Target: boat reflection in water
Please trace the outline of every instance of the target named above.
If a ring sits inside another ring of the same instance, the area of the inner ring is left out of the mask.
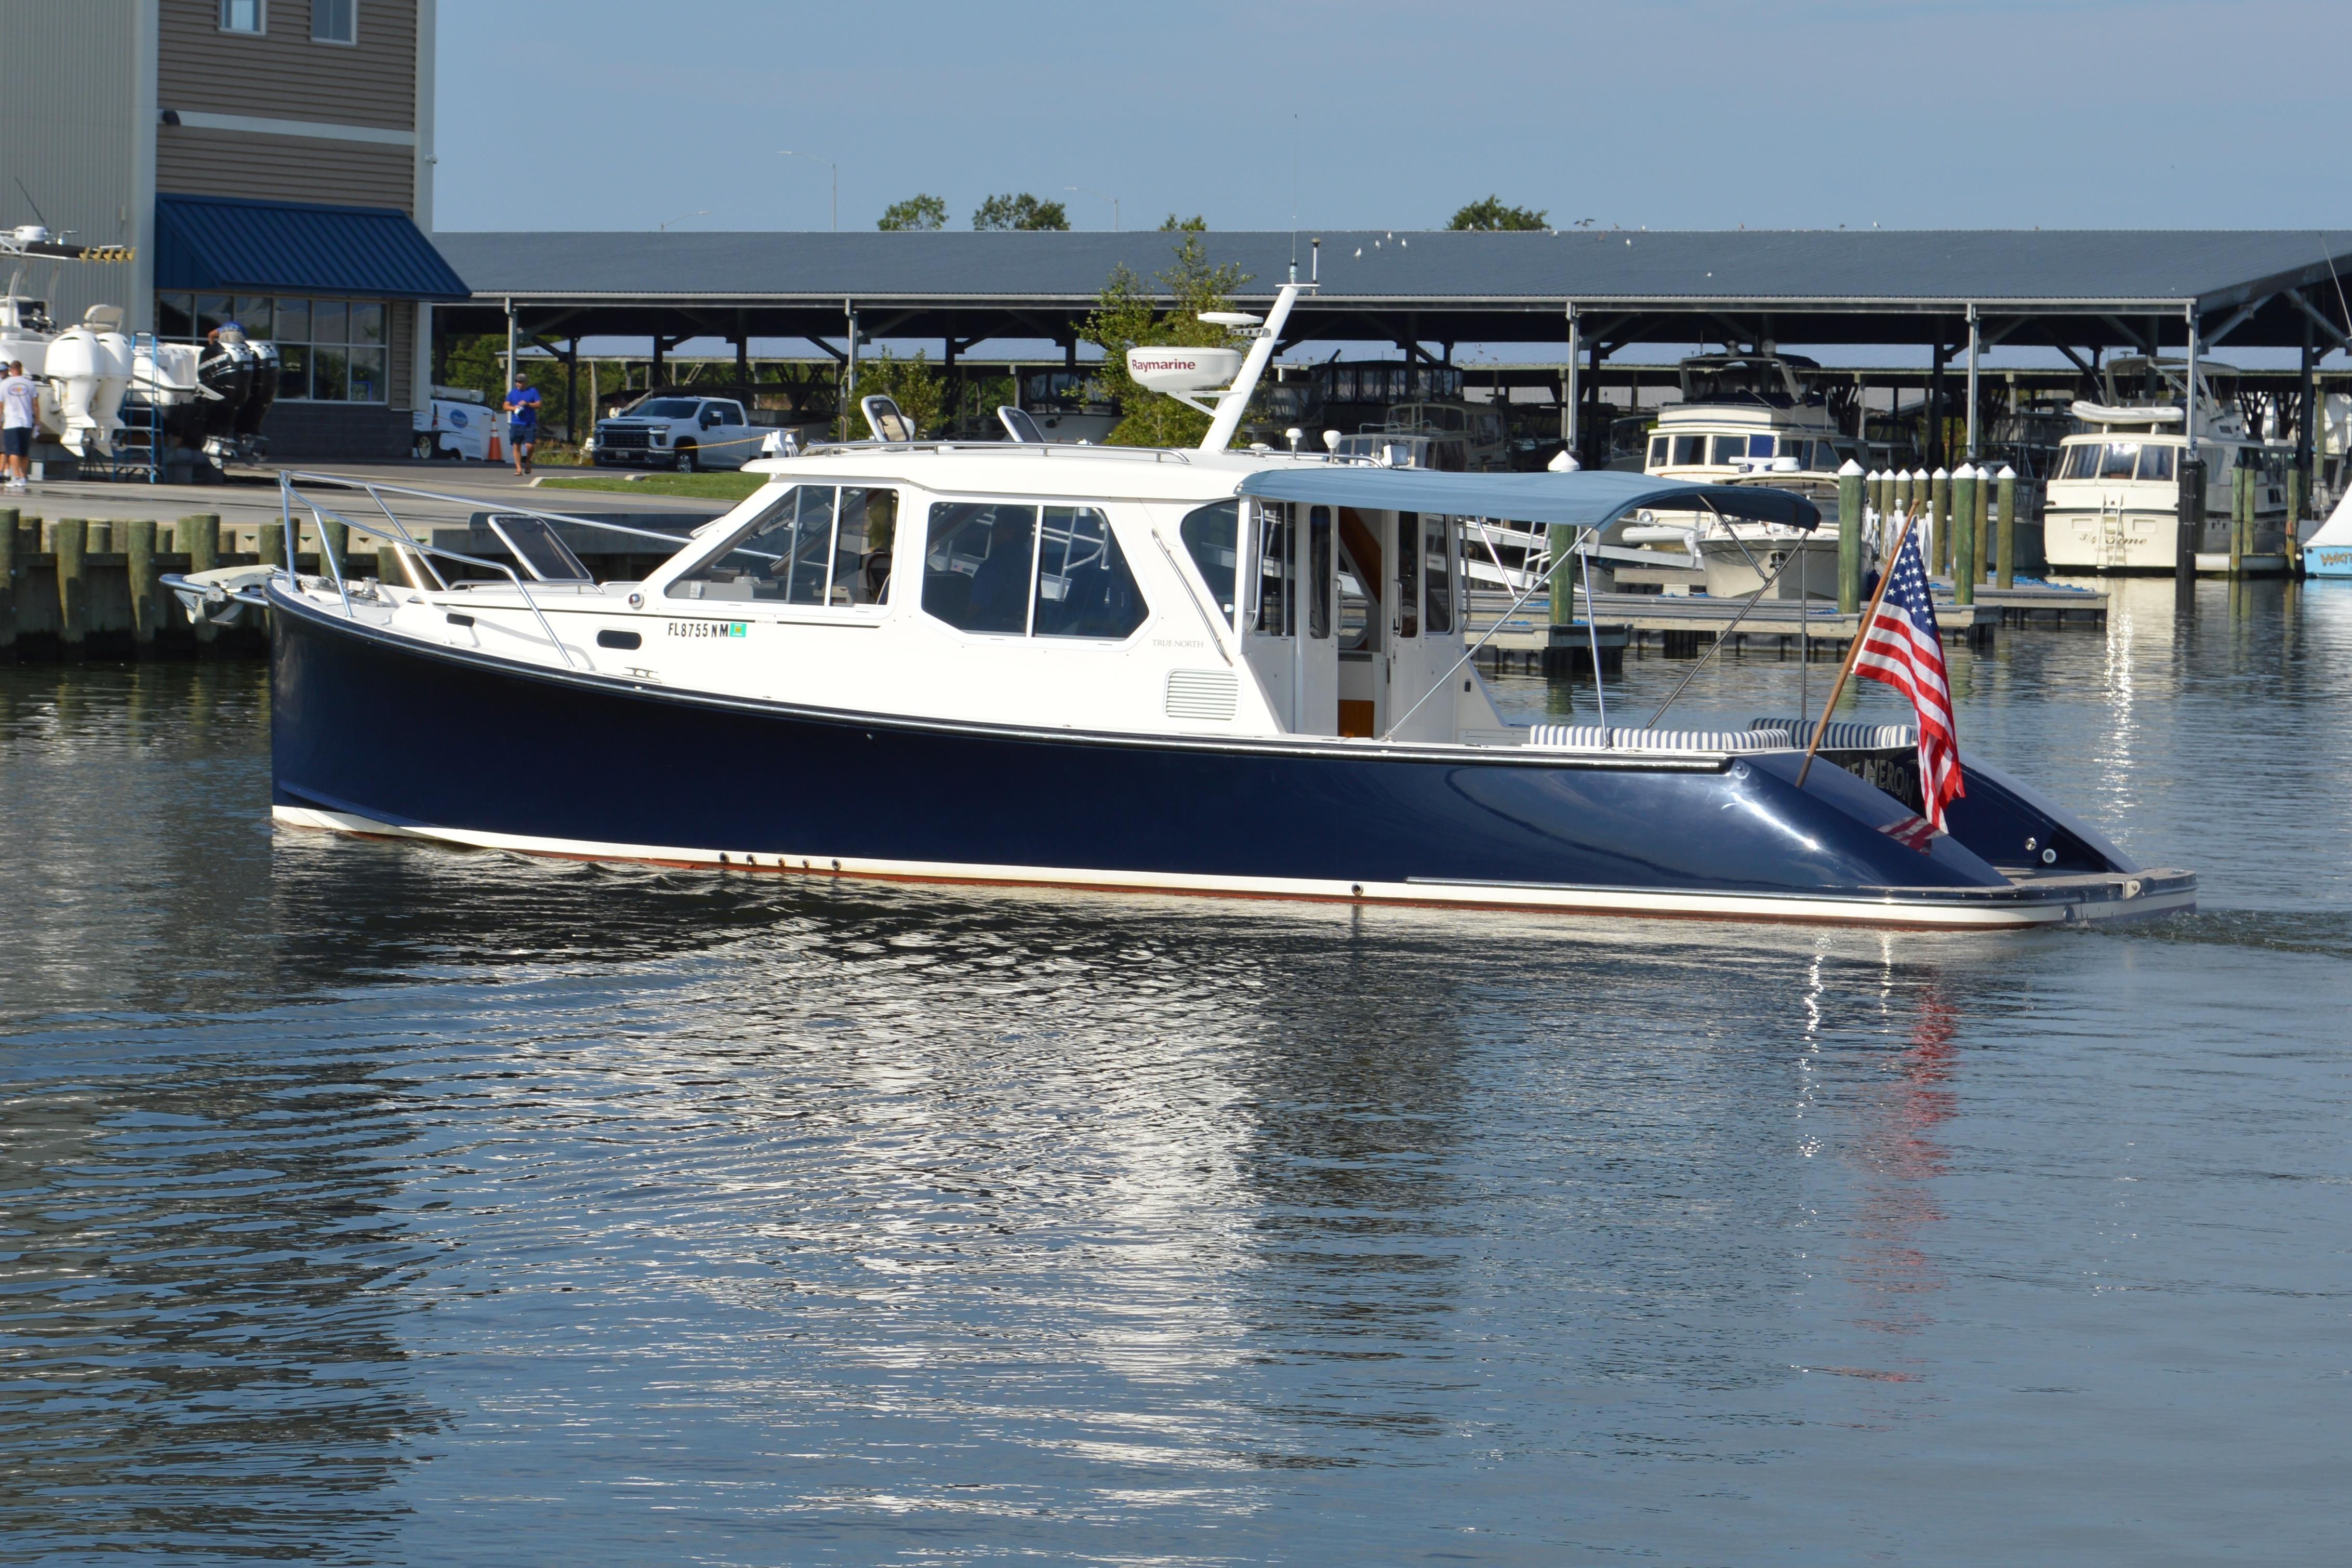
[[[193,615],[263,602],[272,610],[274,811],[282,825],[429,837],[561,856],[772,871],[1578,911],[1999,928],[2137,916],[2189,906],[2193,876],[2142,869],[2090,827],[1975,759],[1948,836],[1927,834],[1897,778],[1913,742],[1901,731],[1854,730],[1800,784],[1804,738],[1786,721],[1707,732],[1507,724],[1473,665],[1463,616],[1462,520],[1496,517],[1598,537],[1636,510],[1678,505],[1804,530],[1820,521],[1811,502],[1770,489],[1617,474],[1456,474],[1386,468],[1318,454],[1226,451],[1217,428],[1201,451],[895,441],[849,444],[755,465],[770,482],[636,582],[595,582],[565,541],[585,521],[516,511],[491,518],[520,569],[439,550],[402,528],[379,485],[344,517],[324,500],[333,481],[288,475],[288,513],[341,520],[397,547],[404,582],[349,582],[249,570],[241,584],[178,582]],[[1180,374],[1212,352],[1139,350],[1139,379]],[[1217,414],[1234,419],[1271,341],[1262,336]]]

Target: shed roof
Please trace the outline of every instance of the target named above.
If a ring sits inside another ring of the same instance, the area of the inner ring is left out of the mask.
[[[1734,312],[1747,324],[1802,315],[1780,334],[1791,342],[1916,342],[1976,306],[1980,316],[2071,318],[2058,341],[2137,342],[2149,317],[2179,323],[2193,308],[2210,328],[2250,305],[2234,342],[2298,343],[2314,310],[2340,335],[2348,324],[2336,270],[2352,251],[2352,230],[2098,230],[1570,231],[1514,232],[1324,231],[1316,298],[1300,302],[1294,336],[1393,336],[1531,342],[1562,335],[1563,307],[1572,303],[1626,341],[1691,341],[1690,316]],[[905,335],[1009,331],[1024,309],[1062,331],[1122,264],[1150,285],[1182,237],[1158,232],[556,233],[450,232],[434,237],[483,304],[513,300],[525,308],[658,307],[690,311],[822,312],[836,322],[846,300],[882,318],[898,311]],[[1200,237],[1210,262],[1237,264],[1249,278],[1241,298],[1268,298],[1297,260],[1302,279],[1310,271],[1309,232],[1210,232]]]

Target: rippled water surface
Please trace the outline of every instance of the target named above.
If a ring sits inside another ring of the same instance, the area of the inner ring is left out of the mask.
[[[267,697],[257,666],[0,669],[0,1558],[421,1563],[1866,1563],[2340,1562],[2348,1528],[2347,958],[2352,958],[2352,591],[2207,585],[2185,621],[2167,584],[2125,584],[2107,632],[2018,632],[1954,668],[1965,740],[2077,805],[2143,859],[2201,872],[2203,912],[2125,931],[1963,938],[719,879],[273,833],[266,819]],[[1708,667],[1675,711],[1695,720],[1792,710],[1800,667],[1755,658]],[[1689,667],[1634,659],[1612,700],[1644,712]],[[1505,677],[1522,716],[1591,693]]]

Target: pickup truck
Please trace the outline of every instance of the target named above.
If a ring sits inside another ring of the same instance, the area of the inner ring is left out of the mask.
[[[616,416],[596,422],[593,441],[593,460],[596,466],[635,466],[663,468],[689,472],[701,468],[736,468],[758,455],[764,428],[751,426],[740,404],[734,400],[667,395],[647,398]]]

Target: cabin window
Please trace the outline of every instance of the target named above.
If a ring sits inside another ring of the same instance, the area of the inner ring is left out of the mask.
[[[1234,611],[1234,590],[1237,563],[1237,502],[1230,500],[1202,507],[1187,514],[1180,525],[1180,535],[1194,564],[1229,626],[1232,622]]]
[[[1419,610],[1420,597],[1419,574],[1421,519],[1416,512],[1399,512],[1396,536],[1399,573],[1399,609],[1398,636],[1409,638],[1418,637],[1420,620]]]
[[[1149,612],[1106,515],[1097,509],[989,503],[944,503],[932,508],[922,599],[925,613],[961,630],[982,634],[1121,639],[1142,625]]]
[[[1669,462],[1670,438],[1665,437],[1653,437],[1649,442],[1647,462],[1651,468],[1662,468]]]
[[[1452,541],[1455,533],[1454,520],[1449,517],[1429,516],[1424,518],[1426,601],[1426,620],[1432,635],[1449,633],[1454,626],[1454,584],[1455,580],[1452,559]]]
[[[1265,637],[1290,637],[1296,634],[1296,608],[1290,515],[1287,504],[1258,504],[1260,539],[1256,556],[1258,583],[1253,606],[1252,629]]]
[[[1307,635],[1314,639],[1328,639],[1332,631],[1333,531],[1331,509],[1318,505],[1309,509],[1307,536]]]
[[[2061,479],[2090,479],[2096,478],[2103,447],[2095,442],[2066,447],[2058,476]]]
[[[893,489],[799,485],[785,491],[740,529],[730,547],[714,559],[670,582],[665,593],[674,598],[748,601],[814,606],[878,605],[887,593],[898,496]]]
[[[1775,437],[1769,435],[1752,435],[1748,437],[1746,456],[1752,458],[1772,458],[1775,450]]]
[[[1050,507],[1043,508],[1032,628],[1033,636],[1122,639],[1142,625],[1148,611],[1106,515],[1097,509]]]
[[[2139,443],[2111,443],[2105,446],[2104,458],[2097,477],[2103,480],[2127,480],[2133,478],[2141,447]]]
[[[1673,464],[1676,466],[1699,466],[1705,463],[1706,437],[1697,436],[1677,436],[1673,438]]]
[[[944,503],[932,506],[922,595],[924,612],[951,626],[969,632],[1019,636],[1026,632],[1031,586],[1034,577],[1037,507],[992,503]]]
[[[2136,477],[2142,481],[2172,482],[2175,478],[2175,448],[2168,446],[2148,445],[2141,448]]]

